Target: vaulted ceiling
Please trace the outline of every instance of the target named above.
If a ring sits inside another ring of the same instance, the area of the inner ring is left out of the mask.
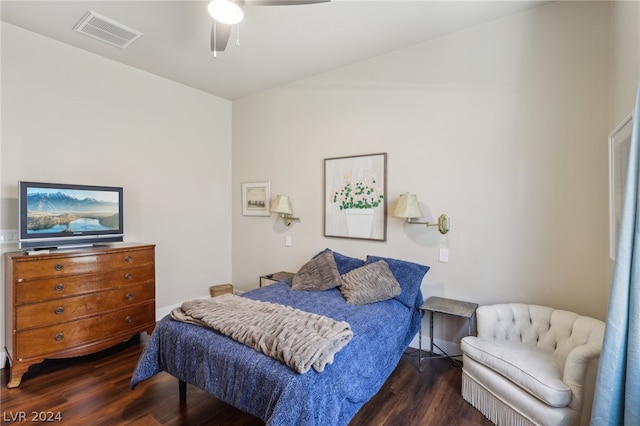
[[[210,48],[211,19],[207,11],[207,1],[81,1],[24,1],[1,0],[0,11],[2,21],[105,57],[231,100],[319,73],[406,47],[449,33],[514,14],[547,2],[528,1],[333,0],[329,3],[289,6],[267,6],[244,5],[245,19],[232,33],[228,48],[214,56]],[[124,50],[73,31],[75,27],[90,10],[145,34]]]

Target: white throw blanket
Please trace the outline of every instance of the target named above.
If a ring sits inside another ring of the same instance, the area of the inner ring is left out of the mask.
[[[175,308],[171,314],[174,319],[212,328],[233,339],[284,363],[299,373],[306,373],[312,366],[317,372],[322,372],[327,364],[332,364],[335,354],[352,339],[353,334],[348,323],[275,303],[257,301],[231,294],[226,294],[208,299],[200,299],[184,302],[179,308]]]

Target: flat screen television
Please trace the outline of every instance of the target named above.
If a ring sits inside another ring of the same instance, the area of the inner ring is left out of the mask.
[[[118,242],[123,241],[124,232],[123,223],[123,188],[103,186],[30,182],[20,181],[19,186],[19,248],[24,249],[53,248],[90,246],[96,244]]]

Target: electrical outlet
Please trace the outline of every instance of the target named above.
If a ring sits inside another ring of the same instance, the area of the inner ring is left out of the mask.
[[[17,243],[19,239],[19,235],[18,230],[0,230],[0,244],[6,244]]]
[[[439,261],[445,263],[447,263],[449,260],[449,253],[448,248],[440,248],[439,251]]]

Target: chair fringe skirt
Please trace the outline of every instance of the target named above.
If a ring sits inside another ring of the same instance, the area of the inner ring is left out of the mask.
[[[463,368],[462,377],[462,397],[484,415],[488,419],[495,424],[499,426],[536,426],[536,425],[506,404],[467,374]]]

